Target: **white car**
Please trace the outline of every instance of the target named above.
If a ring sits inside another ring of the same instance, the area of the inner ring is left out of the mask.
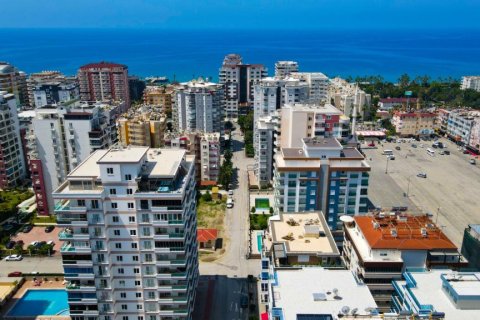
[[[22,255],[10,255],[5,258],[5,261],[21,261],[23,259]]]
[[[228,193],[228,195],[232,196],[234,194],[233,190],[229,190]]]
[[[48,245],[52,245],[53,246],[55,244],[53,240],[51,240],[47,242]]]

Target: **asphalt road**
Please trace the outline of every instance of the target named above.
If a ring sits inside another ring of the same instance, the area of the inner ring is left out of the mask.
[[[57,256],[45,257],[32,257],[24,256],[24,259],[21,261],[6,261],[3,259],[0,263],[0,276],[7,276],[9,272],[20,271],[23,273],[39,272],[40,273],[63,273],[63,269],[62,265],[61,256]]]
[[[385,207],[401,205],[409,206],[410,210],[415,213],[426,212],[433,214],[433,218],[455,244],[460,247],[464,230],[468,224],[480,223],[480,212],[478,208],[478,202],[480,198],[480,162],[475,166],[468,163],[472,156],[463,154],[458,150],[456,145],[446,139],[441,139],[452,155],[440,155],[438,149],[433,157],[427,154],[426,148],[431,146],[432,142],[416,142],[417,145],[424,144],[424,148],[412,148],[410,143],[386,143],[376,149],[368,149],[364,151],[372,168],[370,179],[369,196],[374,205]],[[388,174],[385,173],[387,163],[386,156],[382,155],[383,149],[389,149],[394,150],[395,160],[388,161]],[[428,174],[426,179],[415,176],[420,172]],[[401,146],[401,151],[395,150],[395,146]],[[408,197],[403,195],[408,192]]]

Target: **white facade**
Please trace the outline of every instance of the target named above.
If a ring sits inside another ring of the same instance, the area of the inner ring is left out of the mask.
[[[365,110],[365,106],[369,107],[371,104],[371,95],[366,93],[358,87],[358,85],[353,83],[349,83],[345,80],[340,78],[335,78],[330,81],[328,91],[328,95],[327,99],[331,102],[346,115],[350,117],[353,115],[353,112],[356,107],[357,115],[364,116]]]
[[[462,79],[461,90],[470,89],[480,92],[480,76],[464,76]]]
[[[195,186],[193,157],[186,156],[184,150],[151,149],[147,147],[133,147],[125,149],[98,150],[68,175],[67,180],[54,191],[53,195],[57,203],[55,207],[58,225],[65,228],[59,235],[64,244],[61,249],[71,317],[77,320],[97,319],[102,320],[126,319],[130,320],[191,319],[198,280],[198,258],[196,238],[196,217]]]
[[[207,133],[202,135],[200,142],[201,164],[201,181],[217,181],[218,179],[220,167],[220,133]]]
[[[308,97],[309,95],[308,102],[311,103],[319,103],[326,102],[328,93],[329,84],[329,80],[327,76],[322,73],[317,72],[313,73],[307,72],[295,72],[290,74],[290,77],[304,81],[308,84],[309,90]]]
[[[35,85],[33,89],[33,95],[34,107],[39,108],[51,104],[67,102],[72,100],[79,99],[79,88],[78,84],[74,81],[68,81],[66,80],[62,82],[47,82]]]
[[[299,67],[298,62],[294,61],[277,61],[275,64],[275,77],[284,78],[291,74],[289,73],[297,72],[299,71]]]
[[[215,132],[223,133],[224,125],[223,101],[224,97],[224,93],[223,86],[215,83],[205,82],[202,80],[197,81],[193,80],[175,87],[175,103],[173,113],[175,130],[179,132],[183,131]]]
[[[456,141],[464,145],[468,145],[471,139],[472,129],[476,123],[480,121],[480,112],[478,111],[457,109],[458,110],[452,110],[448,115],[447,130],[447,134]]]
[[[114,106],[100,103],[90,105],[78,102],[71,104],[47,106],[35,110],[35,116],[32,121],[31,131],[29,138],[30,159],[39,159],[42,163],[44,186],[47,197],[49,211],[53,213],[53,202],[51,198],[51,192],[66,179],[67,174],[94,151],[100,149],[107,148],[117,142],[117,133],[115,121],[123,107],[123,102]]]
[[[219,72],[219,83],[225,85],[225,116],[230,117],[236,117],[240,114],[247,114],[238,108],[245,108],[245,110],[249,110],[249,108],[253,102],[253,90],[255,85],[258,84],[261,79],[267,77],[267,69],[261,64],[243,64],[241,56],[237,54],[230,54],[225,57]]]
[[[17,111],[17,105],[15,96],[4,91],[0,91],[0,188],[12,187],[19,184],[25,176],[26,168],[20,134],[20,129]]]
[[[273,157],[277,143],[276,140],[276,128],[278,128],[278,117],[274,116],[260,117],[256,124],[256,130],[254,136],[255,164],[255,175],[258,179],[258,183],[262,186],[271,182],[273,175]]]

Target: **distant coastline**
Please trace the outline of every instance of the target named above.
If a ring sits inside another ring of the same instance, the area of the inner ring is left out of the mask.
[[[225,54],[234,52],[243,55],[245,63],[264,63],[269,69],[269,73],[274,74],[273,66],[276,60],[295,60],[299,62],[301,70],[322,72],[331,77],[339,76],[346,77],[351,76],[380,75],[386,80],[395,81],[404,73],[414,76],[428,74],[431,78],[446,77],[459,78],[463,75],[480,74],[480,30],[455,30],[451,31],[413,30],[402,31],[392,30],[379,31],[361,30],[303,30],[197,30],[123,29],[0,29],[2,44],[0,48],[0,60],[7,61],[28,73],[44,70],[58,70],[68,74],[75,74],[78,67],[89,62],[104,60],[126,64],[129,68],[129,74],[143,77],[154,76],[165,76],[172,80],[185,81],[201,76],[217,80],[218,70]]]

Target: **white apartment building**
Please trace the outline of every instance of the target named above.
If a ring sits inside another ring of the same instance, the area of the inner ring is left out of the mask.
[[[41,108],[35,109],[35,116],[32,122],[31,131],[28,137],[29,141],[28,146],[30,150],[29,155],[29,160],[41,160],[43,176],[39,178],[41,182],[37,186],[43,190],[47,198],[41,200],[47,207],[49,212],[53,213],[53,202],[51,198],[51,192],[66,179],[69,172],[90,155],[93,151],[110,147],[117,142],[117,135],[116,120],[123,109],[124,102],[110,105],[103,103],[88,104],[84,102],[72,102],[59,105],[48,105]],[[37,198],[37,206],[40,199]]]
[[[196,207],[193,157],[186,155],[184,150],[153,149],[146,147],[131,147],[124,149],[97,150],[81,163],[53,193],[58,225],[65,228],[58,236],[64,243],[61,250],[69,303],[69,312],[72,320],[137,320],[192,319],[196,288],[198,281],[198,258],[196,236]]]
[[[325,214],[330,230],[338,230],[343,226],[339,219],[340,215],[363,215],[367,213],[368,189],[368,184],[370,167],[360,152],[352,147],[344,147],[334,138],[325,138],[316,137],[302,139],[302,148],[282,148],[275,155],[274,190],[275,188],[274,207],[276,213],[283,212],[321,211]]]
[[[220,143],[220,135],[217,131],[217,133],[206,133],[202,135],[200,141],[201,163],[201,181],[217,181],[218,179],[220,168],[220,161],[221,157],[220,152],[221,148]]]
[[[307,101],[309,96],[309,89],[308,85],[305,81],[297,79],[289,78],[282,79],[278,78],[269,77],[261,80],[259,84],[255,86],[254,93],[254,123],[256,123],[260,117],[269,116],[271,115],[286,104],[302,103]]]
[[[175,104],[173,108],[173,119],[174,127],[177,132],[185,131],[216,132],[223,134],[224,128],[224,115],[223,106],[224,92],[223,85],[209,82],[199,79],[184,83],[175,88]]]
[[[219,72],[219,83],[225,85],[225,116],[235,118],[239,115],[246,114],[251,108],[254,97],[253,91],[256,84],[258,84],[261,79],[267,77],[268,75],[267,69],[261,64],[244,64],[240,55],[236,54],[228,54],[225,58]]]
[[[462,79],[461,90],[470,89],[480,92],[480,76],[463,76]]]
[[[449,114],[448,114],[447,133],[448,136],[458,143],[464,145],[469,145],[470,140],[473,128],[476,122],[480,122],[480,113],[479,111],[463,109],[458,109],[454,110],[451,110]],[[476,125],[475,127],[474,133],[476,130]]]
[[[268,185],[272,181],[273,175],[273,158],[276,147],[278,143],[276,139],[276,132],[278,128],[278,123],[279,121],[277,116],[266,116],[258,119],[254,136],[254,146],[255,154],[254,158],[255,162],[254,172],[260,186]]]
[[[291,73],[299,71],[299,67],[298,62],[294,61],[277,61],[275,64],[275,77],[282,78],[284,78],[290,75]]]
[[[327,101],[328,92],[329,84],[329,79],[325,74],[317,72],[312,73],[310,72],[294,72],[289,75],[293,78],[304,81],[308,84],[309,90],[308,97],[308,102],[313,104],[324,103]]]
[[[39,83],[34,85],[32,92],[34,104],[35,107],[38,108],[48,105],[59,103],[67,102],[73,100],[79,99],[80,95],[78,83],[74,80],[63,79],[62,81],[52,81]]]
[[[26,169],[20,134],[20,127],[17,112],[17,104],[14,94],[8,93],[5,91],[0,91],[0,189],[16,186],[23,181],[21,180],[25,177]]]
[[[5,91],[14,94],[18,108],[23,105],[28,104],[28,96],[26,78],[26,74],[22,71],[20,71],[15,67],[9,63],[0,61],[0,91]]]
[[[352,116],[355,107],[357,111],[357,115],[364,116],[365,110],[365,106],[369,107],[371,104],[371,95],[366,93],[358,87],[358,84],[350,83],[343,79],[338,77],[330,80],[328,91],[328,101],[332,103],[346,115],[348,116]]]

